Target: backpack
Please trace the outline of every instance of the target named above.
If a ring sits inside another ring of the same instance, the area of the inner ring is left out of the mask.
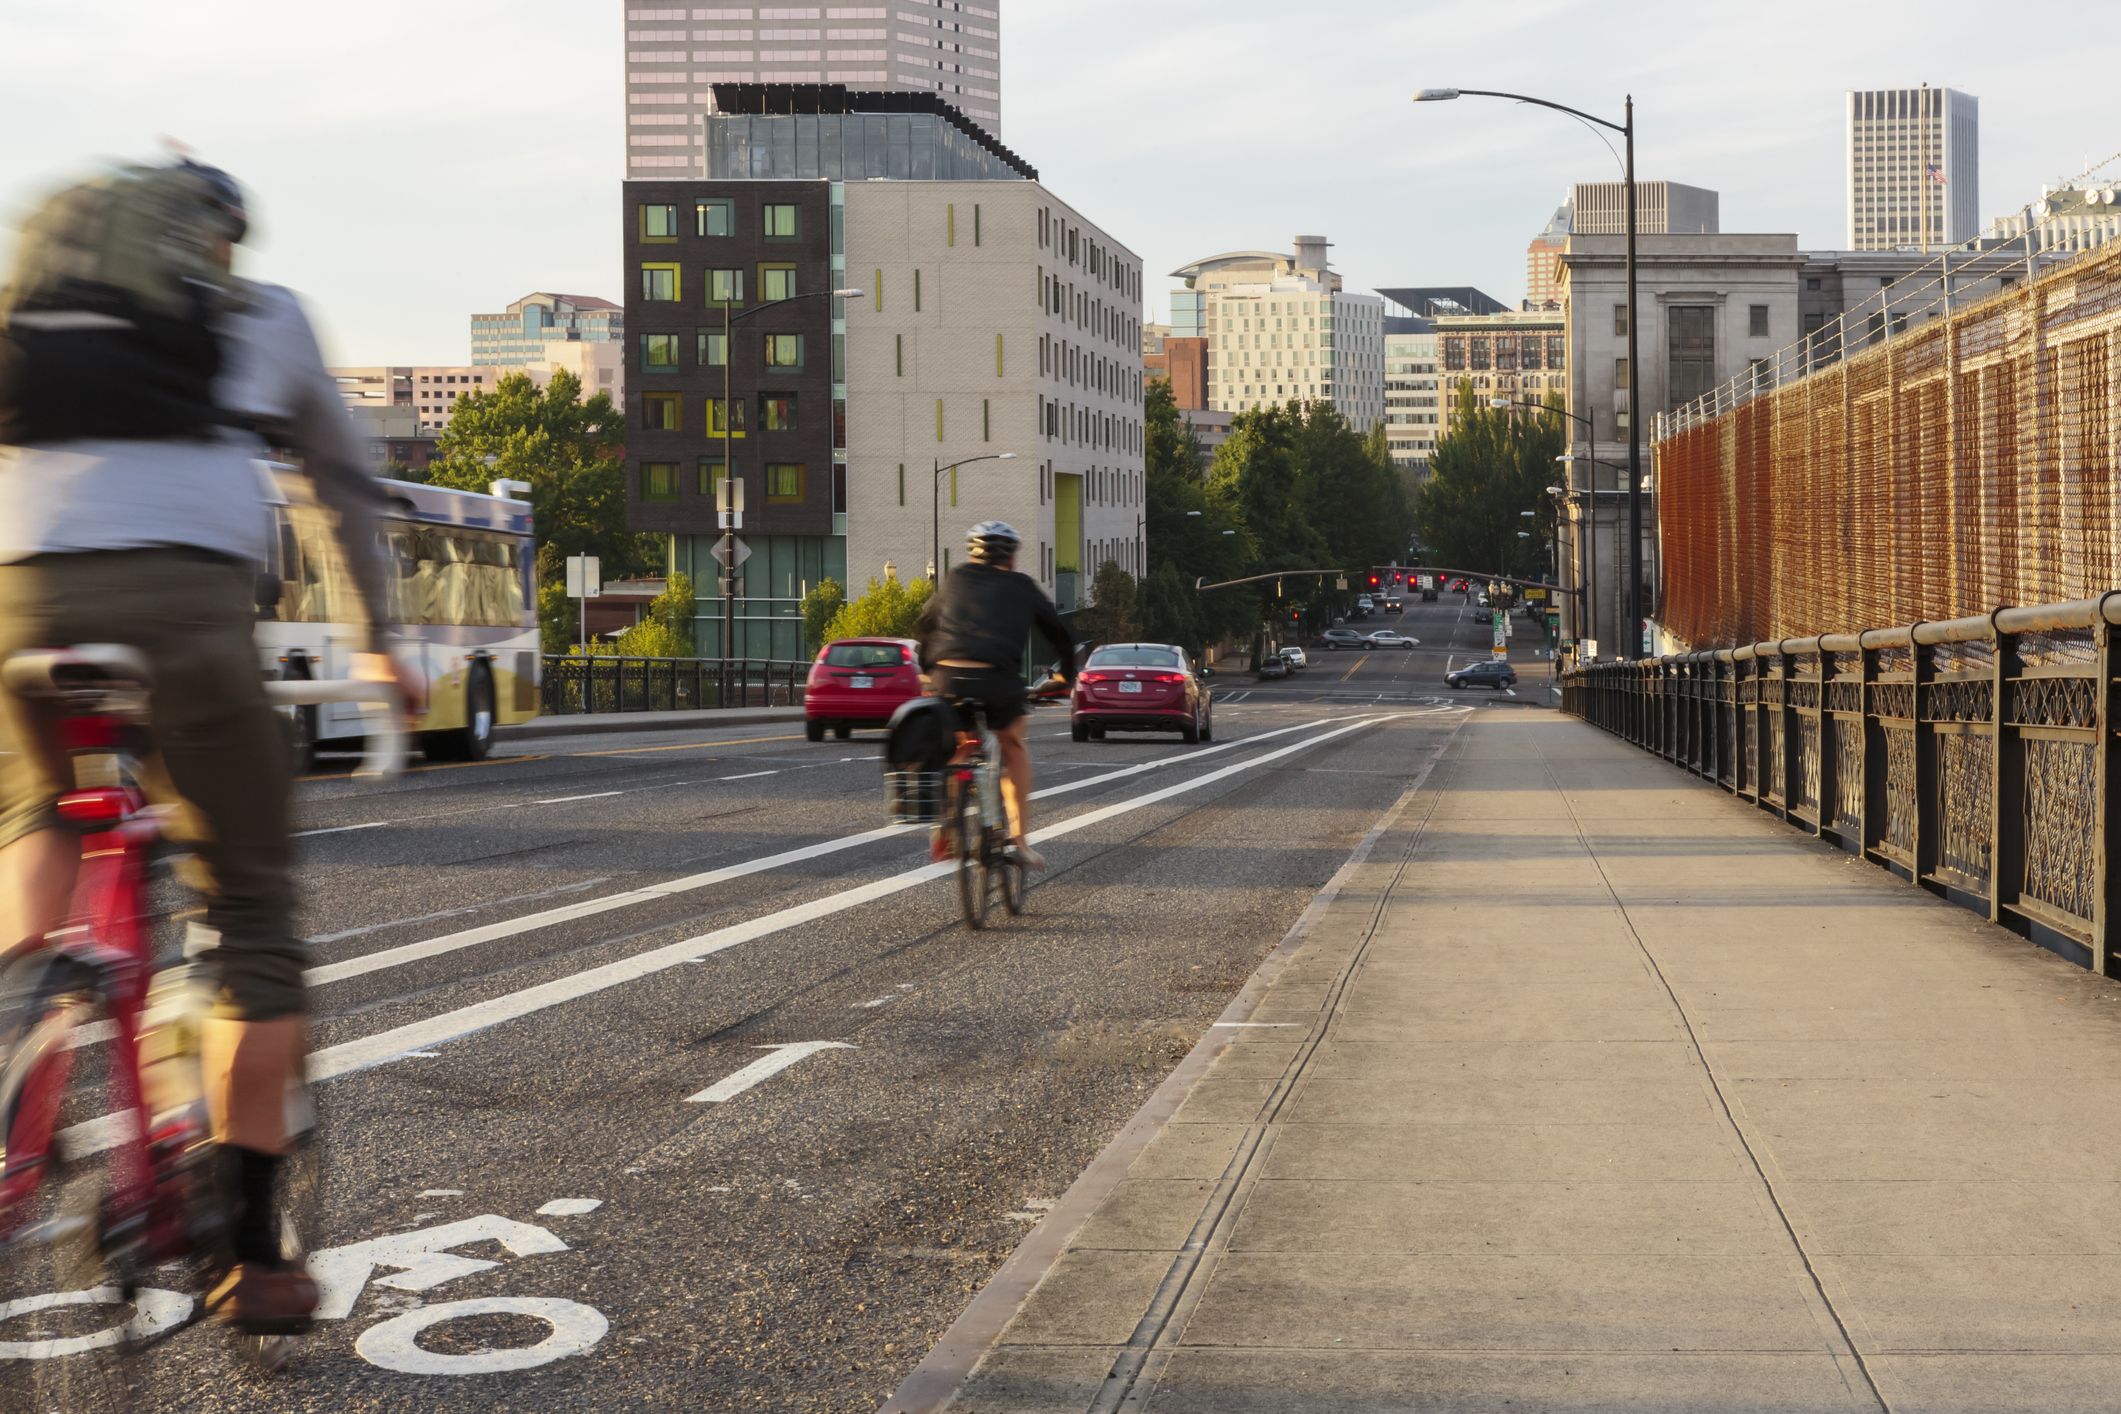
[[[44,201],[23,224],[12,269],[0,294],[0,446],[95,438],[203,438],[229,420],[215,406],[214,384],[223,364],[219,327],[226,315],[243,305],[242,284],[219,265],[217,248],[230,234],[214,188],[196,167],[125,167],[61,191]]]

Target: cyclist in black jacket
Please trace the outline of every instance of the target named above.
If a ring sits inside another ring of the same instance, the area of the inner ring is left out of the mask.
[[[968,535],[968,562],[953,569],[924,607],[917,632],[920,665],[936,695],[977,705],[996,738],[1000,755],[1002,796],[1009,824],[1012,854],[1030,868],[1043,869],[1046,862],[1027,842],[1033,773],[1027,738],[1026,683],[1017,670],[1035,629],[1058,653],[1061,673],[1071,688],[1076,674],[1074,639],[1052,602],[1033,579],[1012,569],[1021,538],[1007,523],[990,520],[974,526]]]

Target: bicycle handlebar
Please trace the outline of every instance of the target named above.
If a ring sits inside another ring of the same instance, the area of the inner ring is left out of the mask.
[[[275,706],[308,706],[329,703],[353,702],[371,706],[363,715],[369,719],[362,764],[354,774],[360,778],[392,779],[402,772],[406,757],[406,738],[398,719],[398,693],[391,683],[365,680],[292,680],[267,681],[264,688]],[[371,705],[380,703],[384,708],[379,723]]]

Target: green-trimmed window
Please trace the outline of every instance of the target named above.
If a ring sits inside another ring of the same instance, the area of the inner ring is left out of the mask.
[[[677,393],[650,392],[642,395],[642,426],[644,430],[672,431],[681,430],[681,399]]]
[[[791,264],[763,264],[758,267],[760,301],[772,301],[790,299],[797,293],[795,267]]]
[[[673,204],[644,203],[640,207],[640,236],[643,242],[658,243],[674,243],[677,238],[677,207]]]
[[[699,457],[697,464],[697,476],[696,489],[699,496],[713,500],[718,497],[718,487],[725,478],[725,462],[720,455]]]
[[[711,439],[725,436],[724,417],[724,401],[719,398],[706,399],[706,432]],[[726,435],[737,438],[745,437],[747,420],[746,414],[747,404],[742,398],[733,402],[734,422],[728,427]]]
[[[767,463],[764,468],[767,503],[772,504],[800,504],[804,498],[805,467],[800,463]]]
[[[644,301],[677,301],[680,297],[680,267],[674,263],[646,263],[641,266],[641,296]]]
[[[674,462],[643,462],[640,466],[640,494],[643,501],[676,501],[679,497],[680,464]]]
[[[739,269],[709,269],[707,273],[708,284],[706,302],[710,308],[744,303],[744,290],[743,271]]]
[[[734,234],[733,201],[725,198],[699,198],[695,203],[696,234],[702,237],[726,237]]]
[[[792,393],[776,393],[759,394],[760,422],[762,431],[791,431],[796,429],[797,409],[797,396]]]
[[[644,372],[673,372],[679,369],[679,336],[668,333],[650,333],[640,335],[641,366]]]
[[[762,206],[762,235],[768,239],[795,239],[799,233],[799,208],[793,204],[768,203]]]
[[[701,367],[721,367],[726,361],[727,335],[721,330],[699,330],[697,336],[697,364]]]
[[[765,365],[770,368],[802,369],[804,361],[804,336],[797,333],[768,333],[763,336],[763,352]]]

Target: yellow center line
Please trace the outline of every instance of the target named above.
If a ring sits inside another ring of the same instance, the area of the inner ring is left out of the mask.
[[[683,750],[707,750],[729,746],[803,740],[803,733],[790,734],[695,743],[685,743],[647,747],[611,749],[565,753],[566,757],[584,757],[642,754]]]
[[[1350,679],[1361,667],[1367,661],[1368,653],[1363,653],[1339,680],[1344,682]]]

